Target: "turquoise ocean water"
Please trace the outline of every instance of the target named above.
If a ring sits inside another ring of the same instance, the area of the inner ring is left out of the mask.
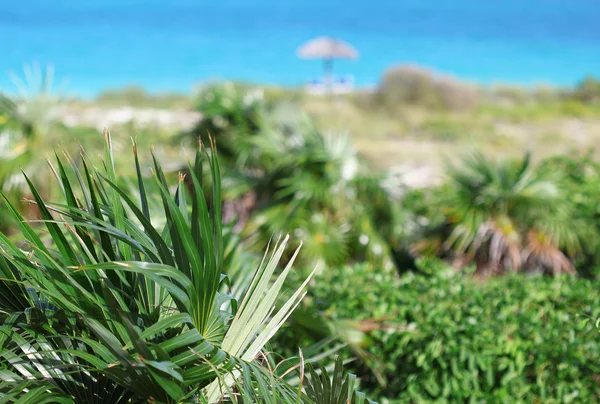
[[[111,0],[99,1],[77,0],[0,0],[0,89],[12,88],[8,71],[21,72],[23,64],[38,61],[43,65],[53,63],[58,77],[68,77],[70,93],[90,95],[103,89],[138,84],[154,91],[173,90],[185,91],[202,80],[222,78],[291,85],[298,85],[321,74],[321,64],[317,61],[297,60],[295,50],[302,42],[319,35],[337,36],[355,45],[362,55],[356,62],[343,61],[336,64],[335,73],[354,75],[359,86],[375,84],[383,70],[396,63],[417,63],[476,82],[530,84],[542,82],[560,85],[571,85],[590,73],[600,76],[600,0],[510,0],[496,1],[474,0],[302,0],[218,0]]]

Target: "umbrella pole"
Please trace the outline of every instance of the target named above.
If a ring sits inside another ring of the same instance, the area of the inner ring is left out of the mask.
[[[332,73],[333,69],[333,59],[331,58],[328,58],[324,59],[324,77],[326,89],[327,94],[328,93],[332,92],[333,77]]]

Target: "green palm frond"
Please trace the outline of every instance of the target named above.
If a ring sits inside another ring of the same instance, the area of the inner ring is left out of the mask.
[[[348,246],[350,227],[349,223],[335,218],[326,216],[320,213],[314,213],[298,228],[294,231],[298,238],[305,240],[303,253],[305,258],[311,260],[324,263],[328,266],[342,263],[349,253]]]
[[[25,177],[45,228],[33,228],[9,202],[5,201],[25,240],[21,249],[5,236],[0,236],[0,269],[3,273],[0,318],[3,322],[0,379],[4,388],[0,393],[9,397],[12,391],[38,381],[40,386],[52,386],[43,394],[65,394],[82,402],[93,393],[94,385],[103,386],[111,397],[129,397],[134,401],[143,399],[167,403],[238,395],[256,401],[266,394],[282,397],[297,397],[296,391],[274,377],[253,360],[290,314],[303,296],[308,279],[279,307],[279,293],[293,261],[276,277],[275,272],[289,239],[275,246],[273,254],[264,260],[249,285],[232,294],[225,264],[230,264],[222,226],[220,170],[214,151],[199,150],[188,170],[192,185],[189,193],[181,175],[175,186],[170,188],[160,163],[154,158],[154,177],[151,182],[142,177],[134,143],[134,156],[139,185],[136,200],[120,184],[114,160],[111,136],[107,133],[105,137],[104,169],[94,169],[84,155],[78,168],[69,157],[58,158],[52,168],[64,201],[52,203],[45,201],[29,178]],[[206,198],[202,170],[206,159],[212,183]],[[158,200],[165,219],[157,221],[150,213],[150,208]],[[24,314],[35,312],[34,321],[18,321]]]
[[[554,172],[537,170],[531,165],[530,156],[526,155],[521,161],[504,160],[498,161],[491,160],[481,153],[477,152],[464,158],[462,166],[448,165],[448,173],[450,180],[456,191],[457,202],[463,202],[459,208],[477,209],[485,211],[493,211],[510,214],[519,211],[525,210],[532,205],[546,206],[559,196],[558,180]]]
[[[4,97],[0,102],[0,113],[4,113],[21,124],[22,133],[27,137],[45,134],[50,126],[58,117],[59,108],[62,100],[62,94],[65,82],[58,87],[54,86],[54,70],[52,66],[47,66],[45,72],[37,62],[23,68],[23,77],[11,73],[11,78],[17,90],[17,94],[12,101]]]
[[[331,375],[329,373],[323,365],[319,364],[319,372],[316,371],[312,364],[307,364],[310,377],[305,379],[307,395],[316,404],[344,404],[349,403],[354,404],[371,403],[375,404],[376,402],[367,399],[363,393],[356,391],[356,376],[349,374],[344,375],[343,368],[343,363],[341,358],[337,357],[335,363],[335,367]]]
[[[534,229],[536,234],[543,235],[545,247],[552,245],[558,253],[564,248],[572,257],[581,250],[580,235],[563,219],[571,217],[564,193],[561,173],[549,168],[541,169],[534,166],[528,153],[521,160],[491,160],[481,153],[477,152],[464,158],[460,166],[448,164],[448,173],[450,180],[449,199],[442,201],[447,220],[452,229],[443,246],[460,254],[467,253],[478,262],[478,267],[517,269],[530,266],[532,251],[540,251],[537,247],[528,248],[526,244],[532,245],[527,234]],[[556,265],[564,267],[565,263],[561,254],[546,255],[547,260],[552,256],[556,258]]]
[[[13,387],[12,383],[4,382],[0,382],[0,399],[4,402],[8,403],[37,404],[73,404],[73,399],[57,388],[48,383],[32,381],[34,382],[24,382],[16,387]]]
[[[200,89],[197,96],[198,101],[197,110],[202,114],[202,118],[190,132],[182,134],[183,138],[201,139],[206,145],[210,143],[209,137],[213,138],[219,148],[221,157],[239,164],[246,163],[252,151],[250,139],[259,130],[263,117],[264,100],[260,90],[245,92],[231,82],[209,84]]]

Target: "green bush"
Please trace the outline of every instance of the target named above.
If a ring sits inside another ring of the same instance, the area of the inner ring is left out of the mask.
[[[492,279],[483,283],[448,270],[436,260],[418,263],[434,276],[410,274],[399,277],[359,265],[325,272],[317,278],[312,298],[306,303],[314,305],[332,319],[352,318],[356,320],[383,319],[404,325],[370,332],[367,351],[381,360],[385,386],[380,385],[368,369],[356,363],[354,371],[362,378],[361,386],[375,396],[386,397],[393,402],[467,402],[595,402],[599,400],[600,340],[592,322],[580,328],[577,315],[597,317],[599,313],[598,300],[598,283],[571,277],[552,278],[536,276],[513,275]]]
[[[441,76],[420,67],[410,65],[393,67],[385,72],[376,94],[378,101],[386,107],[395,108],[400,105],[410,104],[433,108],[439,108],[453,110],[462,110],[469,109],[477,103],[477,93],[475,89],[450,77]]]
[[[585,103],[593,103],[600,102],[600,80],[596,79],[593,77],[588,77],[578,84],[573,92],[574,98]]]
[[[438,211],[446,216],[445,227],[452,230],[448,233],[432,232],[431,236],[418,242],[421,246],[414,246],[417,253],[424,248],[430,251],[431,243],[441,246],[435,253],[441,256],[450,252],[476,264],[478,274],[485,276],[501,274],[506,271],[520,271],[557,274],[564,273],[575,274],[574,261],[580,259],[587,244],[587,237],[591,229],[590,223],[579,219],[567,188],[564,184],[562,172],[549,166],[543,168],[533,163],[529,153],[521,159],[492,160],[479,151],[464,157],[459,165],[448,163],[446,167],[448,182],[445,187],[432,191],[438,195],[433,201],[435,219],[428,230],[436,230],[439,225],[437,221]]]
[[[258,90],[250,92],[246,92],[229,82],[225,83],[213,83],[201,88],[196,97],[196,110],[202,114],[202,118],[191,131],[182,134],[184,138],[194,139],[194,143],[199,139],[207,145],[211,143],[209,138],[213,138],[219,148],[220,156],[230,159],[238,159],[240,146],[234,143],[242,141],[245,146],[242,150],[247,150],[250,137],[260,131],[265,106],[262,92]]]

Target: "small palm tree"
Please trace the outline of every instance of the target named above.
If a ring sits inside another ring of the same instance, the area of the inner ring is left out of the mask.
[[[62,99],[60,88],[54,88],[54,74],[51,65],[44,70],[37,63],[24,67],[24,73],[23,78],[13,74],[11,78],[17,89],[16,94],[11,96],[0,93],[0,189],[7,194],[13,203],[17,204],[26,191],[25,182],[20,174],[20,169],[27,169],[33,172],[42,172],[43,159],[39,159],[39,154],[49,144],[47,136],[58,118],[58,114]],[[6,230],[4,219],[9,215],[0,215],[0,230]],[[38,177],[33,180],[38,186],[43,185],[44,181]]]
[[[23,78],[11,73],[11,78],[17,90],[17,95],[10,97],[0,94],[0,112],[15,121],[19,125],[24,138],[38,138],[46,135],[52,124],[58,119],[58,115],[63,98],[63,90],[64,82],[56,88],[54,84],[54,71],[52,65],[43,70],[38,63],[24,66]]]
[[[207,145],[211,137],[219,148],[221,158],[231,161],[243,158],[248,149],[248,140],[259,131],[264,117],[264,100],[261,90],[249,92],[244,91],[233,83],[227,82],[225,83],[212,83],[201,88],[197,96],[197,109],[202,115],[196,126],[188,132],[183,133],[180,138],[187,139],[200,139]]]
[[[494,274],[509,270],[535,270],[554,273],[574,273],[574,268],[568,256],[574,256],[580,252],[581,246],[576,227],[569,224],[570,206],[563,192],[560,176],[556,171],[535,169],[528,154],[518,161],[491,161],[479,152],[464,159],[461,166],[448,165],[449,184],[448,189],[448,199],[442,202],[451,231],[443,246],[460,254],[466,253],[475,261],[478,274]]]
[[[305,242],[305,258],[312,261],[321,261],[328,265],[338,264],[350,259],[379,258],[382,263],[387,255],[387,238],[395,220],[395,215],[393,199],[383,186],[383,178],[369,173],[350,144],[348,137],[337,134],[324,134],[311,127],[298,132],[291,136],[278,132],[263,135],[255,138],[266,144],[256,146],[269,163],[264,166],[265,180],[264,185],[256,188],[261,190],[258,208],[245,230],[258,240],[259,244],[275,230],[298,234]]]

